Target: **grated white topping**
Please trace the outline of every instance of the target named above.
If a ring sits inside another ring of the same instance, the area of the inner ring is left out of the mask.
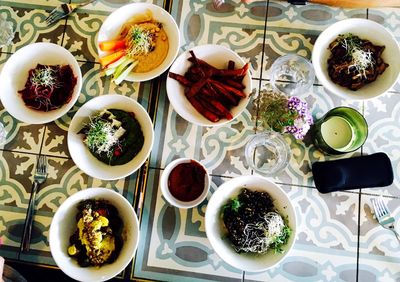
[[[355,67],[357,71],[365,77],[366,77],[366,69],[373,66],[374,65],[374,61],[372,56],[373,54],[370,50],[366,51],[363,50],[358,48],[354,48],[351,53],[352,59],[352,64],[348,68]]]
[[[260,221],[254,224],[247,224],[244,229],[244,233],[246,237],[246,240],[242,247],[236,248],[236,251],[240,251],[256,253],[263,253],[267,252],[270,245],[274,242],[276,238],[282,235],[282,232],[285,225],[281,215],[275,212],[270,212],[263,216]],[[257,236],[258,233],[262,233],[262,236]]]
[[[88,124],[90,128],[84,142],[91,150],[98,154],[105,153],[110,157],[112,156],[112,148],[119,144],[119,139],[123,136],[126,131],[121,125],[123,124],[120,121],[116,120],[114,115],[110,112],[106,110],[103,110]],[[107,116],[107,118],[103,117]]]

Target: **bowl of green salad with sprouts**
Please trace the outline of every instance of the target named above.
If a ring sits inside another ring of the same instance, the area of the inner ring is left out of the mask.
[[[109,94],[96,97],[85,103],[76,113],[71,122],[68,132],[68,147],[71,157],[77,166],[88,175],[99,179],[108,180],[114,180],[126,177],[134,172],[141,167],[149,155],[153,145],[154,135],[152,122],[147,112],[137,101],[125,96],[114,94]]]
[[[264,271],[278,264],[288,255],[294,244],[296,235],[296,214],[292,203],[284,191],[277,185],[262,176],[239,176],[222,184],[213,194],[208,204],[205,217],[206,231],[207,236],[213,248],[222,260],[234,267],[245,271],[256,272]]]

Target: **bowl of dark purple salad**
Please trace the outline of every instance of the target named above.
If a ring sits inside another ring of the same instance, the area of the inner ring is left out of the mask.
[[[79,97],[82,85],[82,74],[78,63],[72,54],[64,48],[56,44],[43,42],[28,45],[20,49],[8,59],[1,72],[0,77],[0,85],[2,85],[2,90],[1,101],[5,108],[12,116],[21,121],[32,124],[43,124],[56,120],[68,112],[73,106]]]
[[[222,184],[213,194],[208,204],[205,217],[206,233],[211,245],[217,254],[228,264],[239,269],[252,272],[264,271],[278,264],[288,255],[294,244],[296,233],[296,216],[294,207],[286,193],[277,185],[260,176],[240,176],[232,179]]]

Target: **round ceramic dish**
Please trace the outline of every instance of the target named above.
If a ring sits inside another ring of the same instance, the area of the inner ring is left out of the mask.
[[[79,281],[102,281],[110,279],[120,273],[129,263],[132,259],[136,251],[139,240],[139,226],[137,216],[131,204],[120,194],[112,190],[105,188],[90,188],[80,191],[67,198],[61,205],[56,212],[52,220],[49,233],[49,243],[52,256],[59,268],[70,277]],[[106,200],[117,209],[120,217],[123,221],[123,230],[122,235],[124,242],[120,253],[115,261],[109,264],[106,264],[100,267],[83,267],[79,266],[75,259],[71,258],[68,254],[69,238],[75,231],[77,227],[76,218],[78,211],[77,206],[79,202],[87,199]]]
[[[174,79],[167,77],[167,94],[170,102],[174,109],[181,117],[190,122],[202,126],[218,126],[230,122],[230,120],[222,119],[217,122],[211,122],[202,115],[193,107],[184,94],[184,86]],[[230,49],[220,45],[201,45],[191,49],[199,59],[201,59],[213,66],[217,68],[226,68],[229,60],[235,61],[235,68],[241,68],[246,64],[241,57]],[[250,99],[250,95],[252,87],[251,77],[249,71],[248,71],[242,82],[245,87],[243,91],[246,95],[246,98],[242,98],[237,106],[233,107],[230,111],[234,119],[244,111]],[[187,59],[191,56],[188,50],[179,56],[172,65],[169,71],[175,73],[182,75],[187,71],[191,64]]]
[[[131,72],[125,80],[137,82],[150,80],[160,75],[169,68],[176,57],[178,53],[180,45],[180,35],[178,27],[172,16],[165,10],[157,5],[145,3],[133,3],[126,5],[119,8],[110,14],[103,23],[99,31],[97,43],[104,41],[115,39],[118,36],[123,25],[131,19],[134,15],[142,14],[147,10],[151,11],[154,19],[161,23],[168,37],[169,43],[169,51],[163,63],[156,68],[148,72],[140,73]],[[106,55],[106,53],[98,49],[98,53],[100,57]]]
[[[328,93],[332,93],[344,99],[350,99],[359,100],[370,99],[381,95],[385,93],[394,86],[399,77],[400,71],[400,49],[398,44],[392,33],[381,25],[373,21],[364,19],[348,19],[337,22],[326,29],[320,34],[315,43],[312,54],[312,61],[318,81],[324,86]],[[374,45],[385,46],[382,56],[383,60],[390,65],[383,74],[379,75],[375,81],[365,85],[359,90],[353,91],[334,83],[330,78],[328,74],[328,66],[327,61],[332,52],[328,49],[329,44],[335,40],[341,34],[345,34],[350,33],[363,39],[371,41]]]
[[[87,102],[77,111],[72,120],[68,130],[68,149],[73,160],[78,167],[87,174],[98,179],[109,180],[113,180],[123,178],[131,174],[141,167],[149,155],[153,145],[154,135],[152,122],[146,110],[136,101],[128,97],[114,94],[110,94],[96,97]],[[82,137],[78,133],[88,121],[90,116],[104,109],[119,109],[128,112],[133,112],[141,127],[144,137],[144,143],[140,152],[130,161],[124,165],[110,166],[100,161],[92,155],[87,147],[83,142]]]
[[[258,176],[241,176],[232,179],[222,184],[213,194],[208,203],[205,218],[206,231],[207,237],[216,253],[227,263],[236,268],[246,271],[255,272],[264,271],[274,266],[280,262],[288,255],[294,244],[296,236],[296,215],[294,207],[285,192],[278,186],[265,178]],[[284,253],[275,253],[270,251],[263,255],[250,255],[237,253],[231,245],[230,241],[226,238],[224,224],[221,218],[222,207],[231,199],[237,196],[242,188],[245,188],[257,191],[264,191],[268,193],[273,200],[274,205],[283,218],[287,218],[289,227],[292,229],[292,233],[287,244],[283,247]]]
[[[162,174],[160,184],[161,191],[165,199],[172,205],[179,208],[185,209],[194,207],[202,203],[207,196],[209,190],[210,182],[210,177],[208,173],[206,168],[199,162],[195,160],[187,158],[181,158],[173,161],[167,165]],[[206,172],[204,189],[201,195],[197,199],[187,202],[179,200],[172,195],[168,187],[168,180],[171,172],[174,168],[180,164],[185,163],[189,163],[193,161],[200,165]]]
[[[8,59],[3,68],[0,75],[0,83],[2,90],[1,101],[5,109],[15,118],[23,122],[31,124],[44,124],[56,120],[68,112],[73,106],[77,100],[80,94],[82,86],[82,74],[78,63],[72,54],[64,48],[58,45],[51,43],[34,43],[23,47],[16,52]],[[50,65],[69,65],[72,69],[74,74],[77,78],[77,82],[74,88],[71,100],[60,108],[46,112],[34,110],[26,106],[21,96],[18,91],[24,89],[30,70],[36,68],[37,64]]]

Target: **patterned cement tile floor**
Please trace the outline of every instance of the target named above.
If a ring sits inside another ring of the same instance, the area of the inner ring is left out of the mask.
[[[398,84],[388,93],[378,98],[363,102],[351,102],[329,95],[317,81],[311,90],[300,95],[311,105],[314,117],[320,117],[331,108],[341,105],[353,107],[363,113],[369,125],[369,135],[367,143],[353,155],[367,154],[382,151],[390,156],[395,173],[394,185],[379,189],[367,189],[320,194],[315,188],[310,168],[313,162],[352,156],[328,157],[317,151],[308,138],[302,142],[286,136],[292,152],[290,164],[282,174],[272,179],[283,187],[295,205],[299,220],[297,240],[292,254],[274,269],[261,273],[248,273],[232,268],[221,260],[212,249],[205,235],[204,218],[207,200],[195,209],[179,210],[168,205],[159,190],[159,178],[165,166],[176,157],[188,157],[200,160],[212,174],[211,191],[215,191],[221,183],[235,176],[253,173],[244,160],[244,146],[255,130],[255,111],[251,101],[243,114],[229,124],[216,128],[203,128],[190,124],[177,115],[169,103],[165,89],[166,74],[147,83],[123,83],[117,87],[101,74],[96,45],[97,32],[105,18],[117,8],[134,0],[99,0],[85,7],[50,28],[42,22],[50,10],[60,2],[53,0],[22,0],[8,1],[0,0],[0,14],[13,22],[17,32],[12,45],[0,50],[0,69],[14,52],[27,44],[44,41],[59,44],[69,50],[80,62],[84,83],[81,96],[73,109],[57,121],[44,125],[23,124],[11,116],[1,106],[0,116],[8,131],[8,144],[1,149],[0,236],[5,243],[0,248],[0,256],[30,264],[12,264],[27,277],[33,277],[37,270],[34,265],[43,265],[48,281],[69,280],[58,271],[47,268],[55,264],[49,252],[48,230],[52,217],[58,206],[71,194],[87,187],[108,187],[122,193],[138,211],[142,198],[140,244],[134,260],[118,278],[169,281],[229,281],[233,280],[260,281],[397,281],[400,277],[397,241],[390,231],[382,229],[376,222],[371,211],[370,199],[383,194],[397,220],[400,216],[400,142],[400,88]],[[259,1],[246,5],[237,0],[229,0],[217,11],[208,0],[148,1],[164,7],[176,20],[181,32],[181,52],[199,44],[217,44],[229,47],[250,63],[255,93],[269,83],[271,65],[278,57],[288,53],[296,53],[310,59],[314,42],[322,30],[341,19],[354,18],[368,18],[386,26],[400,42],[400,10],[395,8],[375,9],[344,9],[318,5],[293,6],[281,1]],[[114,181],[103,181],[89,177],[77,168],[70,158],[66,143],[67,130],[72,117],[80,106],[93,97],[109,93],[116,93],[137,99],[149,112],[153,120],[156,139],[149,161],[141,170],[125,179]],[[33,166],[38,153],[50,156],[49,180],[39,190],[32,248],[32,252],[19,256],[19,245],[29,197]]]

